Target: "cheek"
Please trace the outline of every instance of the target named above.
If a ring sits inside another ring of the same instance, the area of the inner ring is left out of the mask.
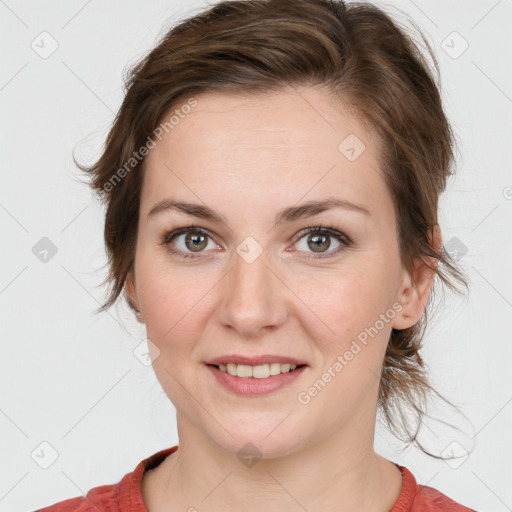
[[[199,267],[181,268],[174,267],[168,263],[162,264],[160,258],[146,259],[141,258],[138,278],[139,296],[143,305],[145,322],[148,338],[155,342],[162,352],[172,352],[173,354],[190,351],[204,327],[204,323],[210,314],[207,310],[215,293],[211,293],[217,279],[214,280],[215,272],[208,272],[208,276],[203,272],[199,272]]]
[[[332,407],[333,402],[339,405],[338,414],[343,415],[347,411],[353,411],[364,401],[363,396],[373,396],[378,386],[382,363],[395,311],[391,308],[392,302],[392,280],[389,273],[375,262],[369,262],[349,272],[340,272],[337,279],[327,275],[316,279],[315,293],[310,295],[308,303],[322,322],[311,315],[309,336],[315,340],[316,347],[322,354],[318,360],[320,364],[311,385],[318,379],[328,384],[321,393],[322,397],[315,401],[318,407]]]
[[[298,294],[308,298],[304,301],[315,313],[317,320],[312,325],[319,324],[315,328],[316,334],[315,338],[325,340],[325,348],[329,350],[339,350],[377,322],[381,314],[385,314],[391,306],[393,285],[390,271],[385,269],[375,261],[370,258],[364,259],[360,257],[358,266],[348,266],[341,271],[315,275],[314,287],[309,286],[309,291],[305,289]]]

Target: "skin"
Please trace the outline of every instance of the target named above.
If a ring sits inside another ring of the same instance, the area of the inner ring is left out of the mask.
[[[153,345],[154,371],[177,412],[179,450],[143,477],[142,494],[149,512],[203,510],[211,512],[249,508],[253,512],[279,510],[316,512],[321,510],[389,512],[400,495],[402,480],[398,467],[373,451],[380,370],[391,330],[409,328],[420,319],[429,296],[434,275],[421,261],[411,273],[400,264],[394,207],[380,170],[378,136],[324,90],[307,87],[268,95],[198,94],[198,105],[160,140],[146,158],[134,270],[129,275],[125,286]],[[291,356],[308,362],[307,370],[287,387],[263,397],[238,396],[219,385],[203,361],[234,352],[253,356],[267,353]],[[374,323],[397,303],[402,308],[307,405],[299,403],[297,395],[308,388],[349,348],[356,336]],[[329,197],[347,199],[368,209],[371,215],[337,208],[274,227],[274,215],[283,208]],[[149,210],[164,197],[205,205],[227,217],[227,227],[171,210],[148,218]],[[182,235],[173,241],[173,248],[196,257],[187,259],[174,255],[161,243],[168,232],[195,224],[210,233],[199,251]],[[347,235],[354,243],[338,251],[342,244],[330,236],[316,253],[310,240],[322,233],[300,233],[321,223]],[[355,134],[367,147],[355,161],[350,161],[337,148],[349,134]],[[250,235],[264,250],[250,265],[235,250]],[[236,454],[248,441],[254,444],[263,456],[253,467],[245,467]],[[433,243],[441,243],[439,229],[435,229]],[[313,259],[321,253],[331,257]]]

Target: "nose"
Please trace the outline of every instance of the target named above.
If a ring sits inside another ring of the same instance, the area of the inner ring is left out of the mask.
[[[247,338],[260,336],[263,332],[277,328],[285,322],[288,313],[287,298],[290,293],[271,261],[268,251],[264,251],[252,261],[242,252],[233,254],[233,265],[231,270],[225,278],[222,290],[223,298],[219,306],[219,314],[220,320],[225,327],[233,329],[242,336]]]

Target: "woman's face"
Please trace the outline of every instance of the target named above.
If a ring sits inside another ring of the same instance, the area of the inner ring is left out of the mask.
[[[405,326],[400,301],[411,281],[400,264],[394,208],[379,168],[377,136],[320,90],[307,88],[259,96],[240,96],[212,93],[196,96],[197,105],[160,139],[146,157],[134,273],[130,275],[126,287],[145,320],[148,338],[153,345],[154,371],[177,411],[179,428],[186,428],[234,454],[250,441],[265,456],[285,455],[334,435],[361,435],[373,431],[380,372],[390,330],[415,324],[416,318]],[[276,390],[261,392],[265,379],[251,378],[259,391],[250,395],[222,385],[225,375],[205,362],[234,355],[238,357],[278,356],[306,364]],[[357,207],[299,208],[310,203],[330,201],[349,202]],[[153,208],[163,200],[198,205],[188,210]],[[305,231],[320,225],[331,231]],[[181,228],[189,228],[173,237],[168,235]],[[215,217],[207,218],[204,212],[213,212]]]

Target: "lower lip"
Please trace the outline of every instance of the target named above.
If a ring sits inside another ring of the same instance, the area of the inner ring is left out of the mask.
[[[296,380],[305,370],[307,366],[302,366],[292,371],[262,379],[254,378],[246,378],[234,376],[222,371],[214,366],[207,365],[207,367],[217,380],[229,390],[235,393],[248,396],[261,395],[267,394],[278,390]]]

